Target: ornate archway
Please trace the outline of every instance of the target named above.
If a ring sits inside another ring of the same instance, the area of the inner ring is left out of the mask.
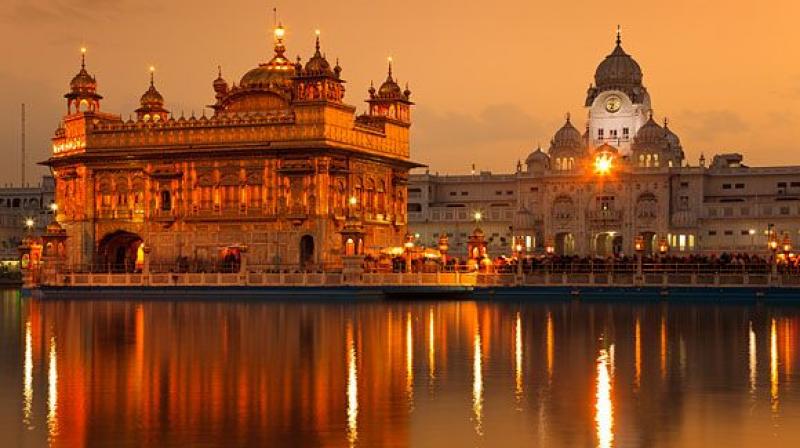
[[[143,257],[142,238],[136,234],[125,231],[119,230],[114,232],[107,234],[101,239],[99,244],[96,259],[102,269],[112,272],[134,272],[142,269]]]

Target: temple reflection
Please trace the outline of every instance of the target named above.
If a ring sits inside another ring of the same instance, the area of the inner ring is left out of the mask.
[[[523,365],[522,367],[523,355],[522,328],[520,313],[517,311],[515,325],[515,345],[514,343],[515,352],[514,356],[515,362],[515,397],[518,409],[523,393]]]
[[[51,336],[50,340],[49,349],[48,386],[48,394],[47,405],[48,409],[47,420],[49,434],[52,441],[58,434],[58,373],[55,336]]]
[[[477,328],[474,337],[473,370],[472,404],[473,410],[474,428],[477,435],[483,435],[483,384],[482,361],[482,356],[481,335]]]
[[[98,440],[120,437],[134,445],[148,441],[161,446],[196,446],[207,440],[216,445],[303,446],[555,446],[660,446],[655,440],[674,446],[703,432],[712,419],[729,419],[732,426],[756,433],[766,426],[758,417],[780,416],[780,428],[787,428],[790,414],[800,412],[800,400],[790,378],[799,362],[795,348],[800,310],[766,311],[728,306],[714,309],[717,318],[699,317],[698,307],[619,305],[611,313],[607,304],[517,304],[482,302],[311,304],[236,302],[33,302],[21,308],[16,328],[0,322],[3,337],[19,349],[12,362],[17,371],[13,384],[0,384],[15,390],[17,423],[33,440],[63,446],[103,445]],[[430,393],[419,393],[414,386],[422,359]],[[741,420],[725,411],[742,402],[756,416]],[[683,373],[671,375],[670,342],[675,342]],[[705,398],[725,393],[726,403],[711,410]],[[737,438],[722,436],[721,442],[736,445]],[[426,443],[433,434],[442,434],[436,442]]]
[[[32,340],[31,323],[28,319],[25,323],[25,341],[23,385],[23,421],[26,427],[30,426],[32,421],[33,411],[33,359]]]
[[[749,382],[751,395],[755,394],[757,379],[757,348],[756,335],[753,329],[752,320],[749,323],[748,345],[749,357]]]
[[[353,335],[352,323],[348,321],[347,328],[347,337],[346,341],[347,353],[347,436],[350,446],[354,446],[358,438],[358,388],[357,367],[355,343]]]
[[[774,413],[777,413],[779,408],[779,378],[778,365],[779,361],[778,342],[776,319],[771,319],[770,334],[770,396],[771,408]]]
[[[612,391],[611,377],[609,371],[611,364],[609,352],[601,348],[597,360],[596,398],[595,409],[595,417],[597,437],[597,446],[601,448],[608,448],[612,446],[614,441],[613,424],[613,407],[611,395]]]

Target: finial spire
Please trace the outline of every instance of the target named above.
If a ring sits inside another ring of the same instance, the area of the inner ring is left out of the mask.
[[[667,128],[668,126],[668,117],[664,117],[664,127]]]
[[[317,53],[321,52],[320,51],[320,35],[321,33],[319,29],[316,29],[315,31],[316,37],[315,48]]]
[[[571,115],[568,111],[566,114],[566,122],[569,123],[571,119]]]
[[[154,66],[150,66],[149,71],[150,69],[150,86],[153,87],[154,85],[154,76],[155,68]]]
[[[84,46],[85,47],[81,47],[80,52],[81,50],[81,68],[84,69],[85,69],[85,57],[87,50],[88,49]]]
[[[218,65],[218,77],[221,78],[222,78],[222,72],[221,65]]]
[[[387,59],[388,59],[388,76],[391,80],[392,76],[392,69],[393,59],[390,55]]]
[[[619,25],[617,25],[616,38],[616,44],[617,46],[621,45],[621,26]]]

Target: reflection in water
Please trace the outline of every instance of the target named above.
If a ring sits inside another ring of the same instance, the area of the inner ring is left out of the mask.
[[[778,340],[776,321],[773,317],[771,321],[770,338],[770,387],[771,409],[777,413],[779,407],[778,358]]]
[[[408,311],[406,321],[406,330],[405,334],[406,350],[406,391],[409,409],[413,411],[414,405],[414,393],[413,386],[414,388],[413,353],[413,338],[411,317],[411,313]]]
[[[347,355],[347,425],[347,436],[350,446],[354,446],[358,438],[358,394],[357,371],[356,352],[353,334],[352,323],[348,321],[346,339]]]
[[[596,389],[595,417],[597,437],[597,446],[601,448],[607,448],[613,446],[614,437],[613,428],[613,408],[611,395],[612,391],[611,379],[609,373],[609,365],[610,363],[609,354],[605,349],[601,349],[596,363],[597,368]],[[610,349],[613,350],[613,344]]]
[[[666,318],[662,313],[660,328],[660,365],[661,375],[663,379],[666,375],[667,351],[667,337]]]
[[[641,335],[640,320],[638,314],[635,323],[635,349],[635,372],[634,385],[636,390],[638,390],[641,384],[642,353],[641,350]]]
[[[30,427],[33,415],[32,411],[33,397],[33,363],[32,344],[31,323],[28,319],[25,324],[25,339],[23,388],[23,421],[26,427]]]
[[[49,351],[48,387],[48,413],[47,417],[49,433],[51,440],[58,435],[58,421],[57,417],[58,395],[58,376],[56,356],[56,346],[55,337],[51,336],[50,340]]]
[[[517,408],[520,409],[519,406],[523,392],[523,366],[522,368],[523,354],[522,329],[521,324],[521,317],[519,312],[517,312],[515,326],[515,386],[516,384],[515,395],[517,403]]]
[[[432,307],[429,311],[429,337],[428,352],[428,356],[429,378],[432,385],[435,380],[435,336],[434,332],[435,328],[434,317],[434,311]]]
[[[547,360],[547,365],[548,379],[552,378],[553,371],[554,353],[554,334],[552,318],[551,313],[548,311],[546,318],[546,338]]]
[[[749,379],[750,391],[751,395],[755,394],[757,378],[757,348],[756,335],[753,329],[752,320],[749,323]]]
[[[714,434],[716,446],[764,446],[763,440],[775,440],[774,445],[800,446],[800,390],[787,373],[798,372],[797,333],[800,307],[669,304],[669,313],[658,304],[594,303],[425,302],[135,301],[42,301],[0,296],[0,362],[13,367],[0,372],[0,417],[4,446],[231,446],[323,446],[328,447],[483,446],[487,447],[684,446]],[[416,374],[436,378],[430,394],[415,391]],[[666,353],[666,377],[662,376],[660,353]],[[430,372],[419,371],[421,359]]]
[[[473,386],[472,393],[474,425],[475,431],[479,436],[483,436],[483,386],[482,363],[482,352],[480,331],[477,329],[474,337],[473,364]]]

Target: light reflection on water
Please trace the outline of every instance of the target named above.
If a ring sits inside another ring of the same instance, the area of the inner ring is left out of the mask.
[[[172,446],[389,446],[654,446],[800,446],[800,394],[797,350],[800,308],[760,306],[597,304],[570,302],[244,302],[38,301],[6,295],[0,308],[0,359],[7,372],[0,376],[0,390],[10,391],[0,402],[0,422],[7,446],[78,445]]]

